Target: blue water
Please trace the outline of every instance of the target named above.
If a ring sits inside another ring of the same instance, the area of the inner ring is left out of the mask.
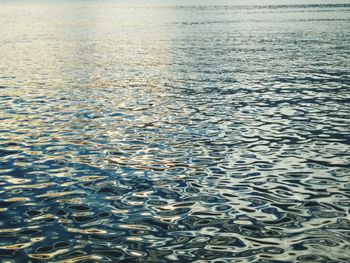
[[[170,2],[78,1],[0,1],[0,262],[283,262],[350,262],[350,119],[350,4],[315,4],[275,5],[278,1],[268,1],[262,5],[233,5],[226,1],[217,5],[207,2]]]

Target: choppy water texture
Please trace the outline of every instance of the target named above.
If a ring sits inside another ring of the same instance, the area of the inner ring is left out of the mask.
[[[350,5],[244,6],[130,6],[110,2],[84,1],[23,3],[19,1],[0,3],[0,258],[5,262],[167,262],[350,262],[349,104],[350,100]]]

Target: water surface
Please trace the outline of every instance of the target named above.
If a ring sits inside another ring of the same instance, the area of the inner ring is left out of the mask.
[[[349,108],[350,96],[350,4],[237,6],[225,4],[216,5],[128,4],[124,1],[41,1],[33,2],[0,2],[0,259],[6,262],[311,262],[349,262],[350,258]]]

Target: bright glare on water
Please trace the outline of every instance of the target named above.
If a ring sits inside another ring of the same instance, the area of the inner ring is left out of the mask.
[[[258,5],[233,5],[227,0],[213,6],[214,1],[82,1],[2,1],[0,7],[0,262],[254,262],[258,263],[297,262],[350,262],[350,256],[350,26],[350,4],[326,4],[322,1],[299,1],[293,6],[282,5],[288,1],[263,1]]]

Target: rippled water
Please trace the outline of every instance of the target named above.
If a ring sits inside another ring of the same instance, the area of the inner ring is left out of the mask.
[[[350,5],[240,6],[222,6],[132,5],[106,1],[26,2],[0,2],[0,259],[6,262],[166,262],[350,262],[350,169],[349,162],[350,92]]]

